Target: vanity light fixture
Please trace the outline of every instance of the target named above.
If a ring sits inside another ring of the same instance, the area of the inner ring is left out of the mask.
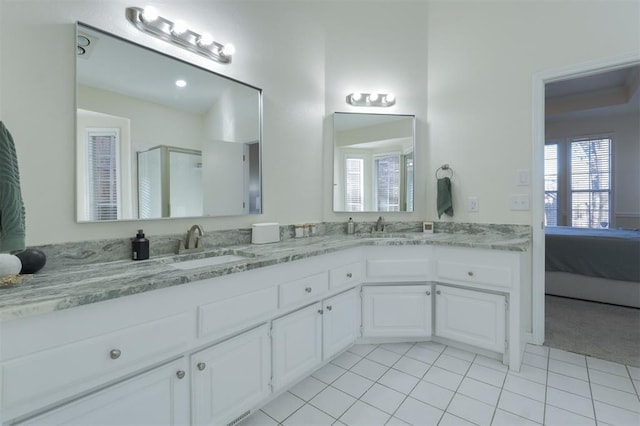
[[[346,96],[346,102],[351,105],[356,106],[379,107],[390,107],[396,103],[396,99],[393,94],[379,93],[352,93]]]
[[[235,47],[230,43],[224,44],[214,41],[212,36],[207,33],[199,34],[189,29],[184,21],[178,20],[174,22],[170,20],[160,16],[155,8],[148,6],[143,9],[136,7],[130,7],[126,9],[126,16],[128,21],[141,31],[154,36],[162,40],[179,46],[189,51],[221,63],[230,63],[235,52]]]

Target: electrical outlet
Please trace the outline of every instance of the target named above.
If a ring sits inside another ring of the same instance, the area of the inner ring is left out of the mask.
[[[474,196],[470,196],[469,198],[468,196],[468,211],[471,212],[479,212],[479,202],[478,198]]]
[[[530,209],[529,196],[526,194],[512,194],[510,197],[510,206],[511,210],[516,211],[526,211]]]
[[[527,169],[521,169],[517,170],[517,186],[529,186],[530,182],[530,177],[529,170]]]

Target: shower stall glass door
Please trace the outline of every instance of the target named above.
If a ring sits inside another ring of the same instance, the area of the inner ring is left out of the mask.
[[[167,146],[157,146],[146,151],[138,152],[138,206],[139,218],[143,219],[167,217],[191,217],[203,215],[202,192],[202,156],[200,151],[190,150]]]

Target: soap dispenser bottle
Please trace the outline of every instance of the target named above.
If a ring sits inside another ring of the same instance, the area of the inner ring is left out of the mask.
[[[149,258],[149,240],[145,236],[142,229],[137,231],[136,237],[132,240],[132,260],[145,260]]]
[[[347,223],[347,234],[351,235],[355,233],[355,224],[351,217],[350,217]]]

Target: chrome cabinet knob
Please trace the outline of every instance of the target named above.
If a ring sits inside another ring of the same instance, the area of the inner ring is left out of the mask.
[[[468,276],[474,276],[474,275],[473,271],[468,271]]]
[[[186,375],[185,371],[181,370],[180,370],[176,372],[176,375],[178,379],[183,379],[185,376]]]
[[[426,295],[429,296],[431,295],[431,291],[426,291]]]
[[[436,292],[437,295],[440,295],[441,293],[440,289],[439,291],[438,289]]]
[[[332,309],[332,306],[330,305],[325,308],[329,311],[333,310]]]
[[[117,349],[112,349],[110,352],[110,358],[116,360],[114,359],[118,359],[121,355],[121,350]]]
[[[206,364],[202,362],[198,363],[197,366],[198,370],[202,371],[206,368]]]
[[[347,278],[352,278],[353,274],[350,272],[346,274]]]
[[[311,293],[312,292],[312,288],[310,287],[306,287],[305,290],[307,293]]]

